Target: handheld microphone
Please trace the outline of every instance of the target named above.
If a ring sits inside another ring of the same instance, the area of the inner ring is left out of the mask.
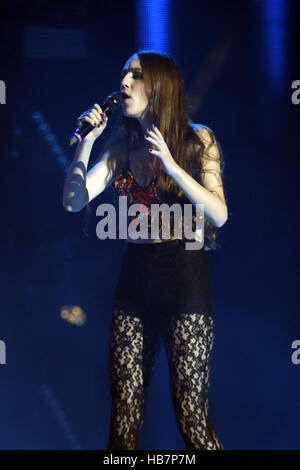
[[[116,91],[107,96],[101,105],[101,108],[106,115],[108,116],[118,109],[123,101],[124,97],[122,93]],[[81,142],[84,137],[92,131],[94,127],[90,122],[84,121],[81,127],[78,127],[74,132],[70,138],[69,145],[71,146],[78,142]]]

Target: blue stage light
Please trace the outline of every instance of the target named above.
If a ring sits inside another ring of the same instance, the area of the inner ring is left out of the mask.
[[[166,53],[170,52],[170,47],[169,43],[170,37],[170,16],[171,12],[170,5],[170,0],[137,0],[136,3],[137,38],[138,48],[141,49],[154,49]]]
[[[286,73],[288,59],[287,54],[287,4],[286,0],[263,0],[261,4],[264,23],[263,22],[266,53],[267,65],[270,77],[271,77],[271,87],[277,91],[281,89],[283,85],[283,81]]]

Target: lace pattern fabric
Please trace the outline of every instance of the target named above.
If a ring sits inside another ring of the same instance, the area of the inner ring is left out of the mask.
[[[110,389],[112,400],[111,418],[108,449],[138,449],[140,434],[143,423],[148,389],[162,342],[164,342],[169,369],[172,399],[178,427],[187,449],[224,449],[211,424],[208,403],[210,364],[214,340],[214,317],[209,278],[209,272],[205,250],[193,252],[167,242],[156,244],[128,244],[123,259],[113,307],[113,311],[110,328],[109,349],[109,367]]]
[[[137,184],[129,167],[122,169],[116,177],[114,184],[114,189],[119,196],[126,196],[130,207],[133,204],[139,204],[140,217],[147,217],[148,233],[148,237],[151,238],[151,214],[152,204],[157,204],[159,205],[163,203],[158,194],[157,183],[158,179],[156,175],[147,187],[143,189]],[[182,230],[183,226],[179,225],[179,233],[182,233],[182,238],[177,238],[173,235],[170,235],[169,241],[176,245],[182,245],[189,241],[185,236]],[[196,228],[196,221],[195,206],[193,209],[191,229],[195,232]],[[171,211],[171,219],[170,224],[167,224],[172,234],[172,227],[175,227],[174,222],[174,216]],[[159,237],[162,238],[162,218],[160,213],[159,216]],[[139,224],[135,216],[128,216],[128,222]],[[201,214],[199,218],[203,218]]]

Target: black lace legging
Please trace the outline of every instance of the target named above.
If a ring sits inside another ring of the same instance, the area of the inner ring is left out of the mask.
[[[208,397],[210,369],[210,363],[214,339],[214,320],[209,268],[205,250],[186,251],[184,246],[166,242],[150,244],[138,244],[128,243],[123,259],[113,307],[109,343],[109,372],[112,403],[108,450],[125,449],[138,449],[148,388],[163,339],[165,345],[170,375],[171,393],[178,426],[187,449],[204,449],[221,450],[223,447],[214,430],[209,416]]]

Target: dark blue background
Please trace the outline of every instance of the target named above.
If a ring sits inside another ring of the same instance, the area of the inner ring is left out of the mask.
[[[118,240],[99,241],[95,235],[95,219],[90,223],[88,238],[83,231],[85,212],[67,213],[61,204],[66,168],[73,160],[74,150],[68,147],[68,137],[74,129],[76,117],[111,92],[118,89],[120,72],[128,57],[137,49],[135,2],[108,1],[45,2],[1,1],[1,78],[7,86],[6,105],[1,105],[1,290],[0,339],[6,342],[6,364],[0,365],[0,449],[106,449],[110,415],[107,363],[108,353],[107,344],[112,303],[125,242]],[[299,449],[300,396],[300,367],[291,363],[292,342],[300,337],[299,305],[298,194],[299,168],[299,107],[291,102],[291,82],[300,78],[297,48],[297,1],[286,2],[286,54],[282,65],[283,77],[279,88],[275,89],[268,63],[263,19],[258,1],[198,1],[173,1],[171,52],[181,69],[191,104],[199,100],[189,114],[192,119],[213,129],[223,148],[225,163],[223,183],[227,193],[229,219],[217,233],[221,249],[208,253],[212,274],[216,324],[216,335],[211,374],[210,408],[216,431],[226,449]],[[165,352],[162,348],[151,384],[140,445],[141,449],[185,449],[177,427],[170,392]],[[39,49],[39,40],[30,41],[30,28],[75,30],[70,48],[58,34],[45,50]],[[67,304],[78,304],[87,314],[87,322],[79,328],[60,318],[60,307]],[[34,114],[40,113],[60,147],[55,154]],[[116,201],[111,186],[93,202],[93,211],[99,203]],[[91,163],[101,149],[102,142],[96,141]]]

